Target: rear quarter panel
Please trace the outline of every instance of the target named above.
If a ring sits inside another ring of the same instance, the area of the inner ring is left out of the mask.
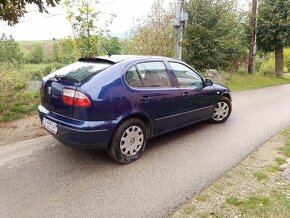
[[[95,121],[105,121],[117,123],[132,112],[133,108],[131,99],[128,98],[127,91],[122,81],[121,77],[124,66],[121,64],[117,64],[100,73],[92,78],[88,81],[81,85],[78,89],[79,90],[87,94],[91,98],[92,106],[89,108],[75,108],[73,112],[75,120],[76,119]]]

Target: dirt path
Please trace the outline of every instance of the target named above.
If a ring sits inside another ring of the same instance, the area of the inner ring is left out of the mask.
[[[30,139],[42,136],[49,134],[41,127],[39,117],[36,115],[31,115],[19,120],[15,121],[6,123],[1,123],[0,126],[0,146],[1,146],[18,142],[24,140]]]

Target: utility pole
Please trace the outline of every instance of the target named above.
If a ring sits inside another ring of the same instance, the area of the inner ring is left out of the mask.
[[[176,17],[173,21],[173,25],[175,29],[175,40],[176,38],[175,45],[175,51],[176,59],[181,60],[182,56],[182,48],[183,32],[186,27],[187,22],[188,18],[188,15],[185,11],[184,13],[185,1],[183,0],[178,0],[177,10]]]
[[[248,60],[248,74],[253,74],[254,68],[254,58],[256,54],[256,38],[257,20],[257,0],[252,0],[252,11],[250,21],[250,48]]]

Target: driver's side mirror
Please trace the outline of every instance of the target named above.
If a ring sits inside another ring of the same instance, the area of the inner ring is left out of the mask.
[[[205,86],[212,86],[213,85],[213,81],[209,80],[211,79],[206,79],[205,82]]]

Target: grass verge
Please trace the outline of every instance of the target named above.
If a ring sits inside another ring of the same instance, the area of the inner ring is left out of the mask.
[[[282,217],[290,217],[290,182],[283,177],[283,172],[287,166],[287,162],[290,163],[290,159],[287,152],[290,147],[290,128],[275,136],[262,146],[237,166],[200,193],[198,196],[194,197],[190,203],[174,213],[171,217],[175,218],[180,217]]]
[[[2,101],[1,99],[0,106],[0,123],[7,122],[23,118],[25,115],[33,113],[33,112],[36,113],[37,106],[38,106],[40,101],[39,92],[30,92],[26,91],[22,93],[18,93],[10,98],[10,100],[5,99]]]
[[[28,90],[29,82],[29,74],[28,74],[20,69],[8,68],[0,68],[0,75],[1,73],[0,82],[0,123],[5,122],[16,120],[22,118],[25,114],[29,114],[33,112],[36,112],[36,108],[40,101],[39,98],[40,95],[38,91],[34,92]]]
[[[290,77],[279,78],[267,76],[257,75],[249,75],[231,74],[224,82],[224,84],[228,86],[232,91],[241,91],[246,90],[255,89],[273,86],[285,84],[290,83]]]

